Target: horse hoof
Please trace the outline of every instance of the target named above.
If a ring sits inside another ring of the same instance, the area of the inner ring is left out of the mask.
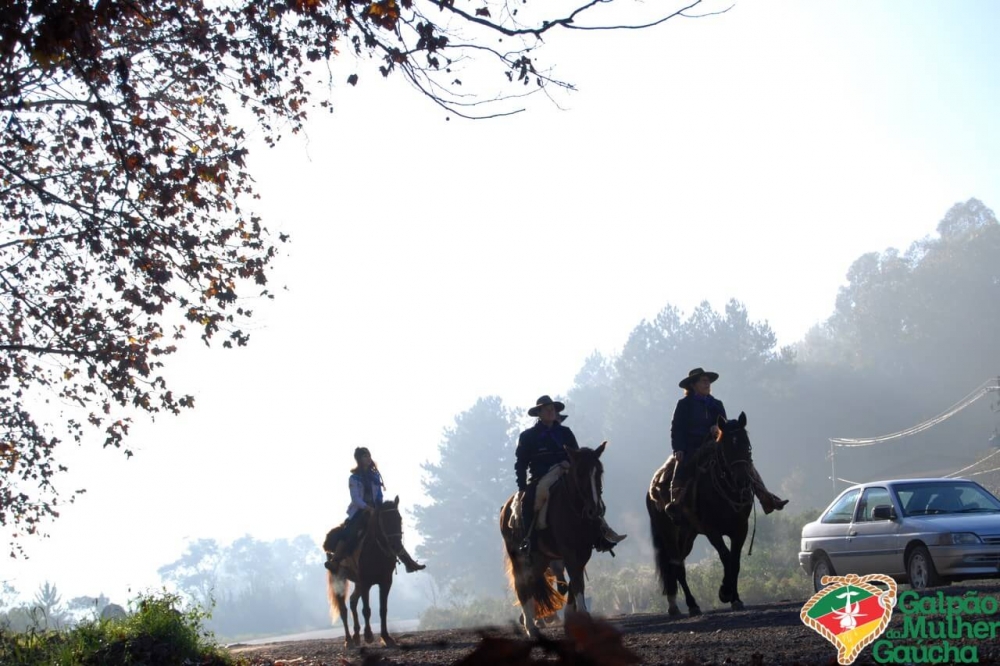
[[[739,611],[744,610],[744,603],[738,599],[731,602],[731,609],[735,611]]]
[[[345,649],[349,650],[354,647],[354,644],[351,638],[345,638],[344,645]]]
[[[700,616],[702,613],[700,607],[696,606],[691,606],[693,607],[689,607],[688,612],[689,616],[692,617]]]
[[[375,639],[374,634],[370,632],[366,632],[364,637],[365,641],[368,645],[373,643]]]
[[[735,600],[725,587],[720,587],[718,595],[719,599],[721,603],[729,603]]]
[[[353,646],[358,647],[359,647],[361,643],[361,639],[360,635],[356,634],[353,637]]]
[[[678,607],[674,606],[668,608],[668,615],[672,617],[680,616],[682,613]]]
[[[386,635],[381,637],[381,645],[388,648],[396,648],[399,646],[394,639],[390,636]]]

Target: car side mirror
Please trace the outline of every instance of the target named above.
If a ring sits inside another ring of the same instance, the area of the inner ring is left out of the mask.
[[[896,514],[894,508],[890,505],[879,505],[873,508],[872,515],[874,520],[896,520]]]

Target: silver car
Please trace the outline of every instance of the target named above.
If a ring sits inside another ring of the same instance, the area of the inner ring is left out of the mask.
[[[976,482],[962,479],[929,478],[890,480],[855,485],[843,491],[816,520],[803,526],[799,564],[812,578],[815,591],[822,589],[821,578],[826,575],[868,574],[881,573],[908,583],[915,589],[922,589],[955,579],[1000,577],[1000,501]]]

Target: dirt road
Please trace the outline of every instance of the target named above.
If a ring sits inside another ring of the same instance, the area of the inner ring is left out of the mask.
[[[803,624],[799,616],[804,600],[746,607],[743,611],[711,611],[697,617],[674,618],[658,614],[639,614],[606,619],[620,634],[621,644],[644,664],[837,664],[837,651],[827,640]],[[346,650],[341,639],[304,641],[235,648],[231,650],[261,666],[286,663],[291,666],[398,665],[428,666],[453,664],[470,655],[482,645],[483,635],[510,639],[492,647],[507,649],[520,648],[526,652],[528,644],[512,626],[479,630],[448,630],[405,633],[394,636],[401,647],[390,649],[375,645]],[[1000,663],[1000,612],[986,615],[962,615],[966,622],[980,621],[988,627],[996,623],[995,636],[982,639],[973,638],[924,640],[922,649],[915,640],[894,639],[888,647],[884,642],[876,656],[871,645],[863,650],[854,664],[929,662],[936,655],[925,648],[945,642],[956,649],[942,663],[954,662],[956,653],[965,658],[974,654],[980,664]],[[961,597],[972,591],[980,600],[989,597],[1000,601],[1000,582],[974,583],[935,589],[922,595],[928,604],[940,594],[946,597]],[[477,663],[529,664],[546,657],[545,649],[535,646],[529,660],[513,651],[507,657],[488,661],[485,652]],[[904,628],[905,614],[898,607],[883,639]],[[563,627],[553,627],[544,633],[553,640],[565,640]],[[628,663],[615,656],[591,663]],[[928,619],[944,619],[934,614]],[[600,631],[596,628],[586,633],[594,634]],[[899,586],[900,594],[909,587]],[[911,598],[908,605],[920,600]],[[559,661],[550,654],[549,660]],[[564,661],[559,663],[587,663]]]

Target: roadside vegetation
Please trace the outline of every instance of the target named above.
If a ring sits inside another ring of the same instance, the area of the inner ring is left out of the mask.
[[[57,629],[44,628],[44,621],[23,631],[16,631],[8,625],[0,625],[0,664],[16,664],[26,666],[56,666],[142,664],[149,666],[164,666],[188,663],[211,666],[236,663],[224,649],[215,644],[213,635],[203,628],[207,613],[199,608],[180,611],[181,599],[175,595],[140,596],[133,604],[132,612],[116,619],[96,619],[83,621],[71,628]]]

